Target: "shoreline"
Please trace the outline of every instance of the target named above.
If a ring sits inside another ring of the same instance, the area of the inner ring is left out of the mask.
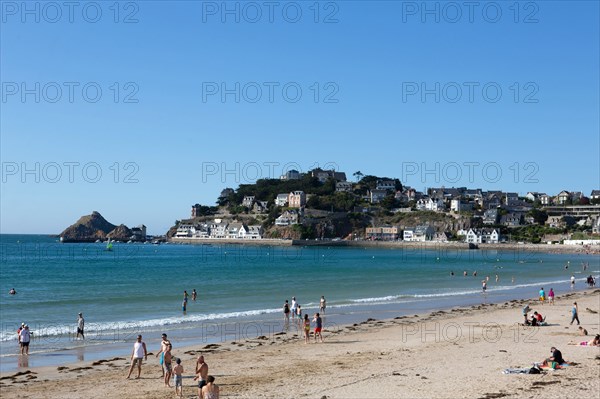
[[[203,238],[199,239],[187,238],[169,238],[168,243],[194,245],[212,245],[216,244],[229,245],[258,246],[315,246],[334,247],[393,248],[397,249],[408,248],[417,248],[434,250],[439,249],[469,250],[468,244],[463,242],[441,242],[427,241],[421,242],[399,241],[375,241],[359,240],[355,241],[345,240],[336,241],[294,240],[270,239],[251,240],[239,239],[219,239]],[[497,244],[478,244],[479,249],[475,249],[471,251],[483,251],[487,250],[533,252],[553,254],[566,254],[570,253],[577,254],[600,254],[600,246],[567,245],[563,244],[499,243]]]
[[[432,362],[428,357],[429,352],[438,353],[437,345],[444,344],[444,350],[457,350],[454,345],[467,346],[476,342],[455,342],[423,341],[416,329],[420,325],[464,326],[476,320],[480,324],[496,323],[507,336],[513,335],[514,322],[521,321],[520,307],[527,302],[548,316],[552,327],[540,327],[539,332],[552,332],[555,337],[564,336],[564,317],[557,317],[553,312],[565,313],[568,318],[568,305],[574,300],[581,301],[580,316],[590,334],[599,333],[598,314],[588,313],[584,308],[591,307],[598,311],[600,289],[588,289],[558,296],[556,306],[545,305],[539,306],[534,299],[519,299],[433,311],[414,315],[399,316],[376,320],[370,317],[365,321],[340,326],[334,331],[325,329],[325,344],[304,345],[296,333],[274,333],[270,336],[246,337],[201,345],[196,344],[179,347],[175,341],[174,355],[181,358],[188,371],[193,368],[193,357],[203,352],[218,379],[226,396],[254,397],[263,389],[259,383],[250,379],[249,374],[261,373],[261,367],[252,367],[267,355],[286,372],[291,372],[303,357],[297,350],[306,351],[315,356],[322,356],[321,348],[334,358],[318,358],[331,364],[337,373],[336,362],[340,364],[345,378],[346,369],[354,376],[353,368],[361,369],[355,358],[362,359],[365,351],[356,351],[356,346],[372,345],[382,351],[366,360],[375,364],[389,355],[387,345],[394,342],[399,347],[397,356],[404,356],[403,351],[418,349],[424,351],[424,364],[417,358],[413,360],[415,368],[426,367],[428,376],[436,369],[435,365],[444,359]],[[17,388],[20,395],[29,393],[37,397],[43,392],[45,397],[69,397],[69,387],[74,384],[78,387],[79,397],[89,397],[97,387],[97,378],[106,379],[107,386],[103,387],[105,397],[121,397],[120,389],[131,390],[127,396],[161,398],[172,393],[161,386],[158,376],[160,371],[154,357],[150,357],[142,372],[142,377],[153,380],[149,387],[144,387],[144,393],[138,392],[140,385],[132,381],[124,381],[121,375],[128,367],[127,356],[108,357],[91,362],[77,362],[58,367],[52,366],[27,368],[27,371],[0,373],[0,388],[9,395]],[[362,391],[363,395],[356,395],[354,391],[346,391],[344,385],[337,384],[333,377],[327,384],[333,393],[333,397],[365,397],[371,391]],[[266,397],[281,397],[277,387],[286,377],[277,372],[272,382],[267,384]],[[190,379],[184,380],[186,397],[192,397],[191,373],[185,372]],[[568,359],[573,359],[572,349],[561,343],[556,345]],[[287,397],[305,396],[300,386],[293,389]],[[389,379],[395,372],[408,375],[406,369],[391,372],[379,370]],[[541,340],[542,353],[546,353],[552,342]],[[399,330],[391,333],[392,339],[377,338],[382,334],[394,329]],[[505,326],[501,312],[507,313],[511,322]],[[380,391],[381,397],[398,397],[393,389],[388,395]],[[155,352],[157,344],[151,343],[148,348],[149,352]],[[518,364],[508,361],[502,368],[514,367]],[[423,330],[435,335],[437,329],[428,327]],[[349,358],[341,355],[349,350],[355,354]],[[314,393],[308,397],[322,397],[320,391]],[[238,357],[245,358],[249,363],[239,363]],[[462,395],[458,394],[454,397],[472,397],[472,394]],[[497,349],[488,356],[499,356]],[[490,349],[496,347],[495,342],[489,342]],[[312,374],[316,370],[300,370]],[[583,348],[592,351],[599,351],[593,348]],[[487,345],[479,339],[477,343]],[[578,338],[573,332],[571,338]],[[430,397],[434,391],[428,391]],[[115,370],[118,377],[114,379]],[[572,325],[569,332],[575,329]],[[447,372],[445,368],[440,373]],[[504,379],[499,375],[498,380]]]

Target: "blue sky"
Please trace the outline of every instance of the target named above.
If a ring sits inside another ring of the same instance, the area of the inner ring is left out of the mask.
[[[599,77],[599,7],[596,1],[482,2],[471,10],[462,2],[343,1],[331,2],[279,2],[239,2],[223,2],[179,1],[119,2],[118,13],[113,2],[79,2],[70,10],[60,2],[30,2],[26,11],[22,2],[3,2],[0,39],[2,179],[0,233],[58,233],[82,215],[98,210],[112,223],[146,224],[152,234],[163,234],[175,220],[188,217],[190,204],[213,204],[221,189],[251,182],[252,178],[276,176],[294,164],[301,170],[334,165],[350,177],[355,171],[398,178],[417,189],[442,185],[554,194],[564,189],[588,192],[600,188]]]

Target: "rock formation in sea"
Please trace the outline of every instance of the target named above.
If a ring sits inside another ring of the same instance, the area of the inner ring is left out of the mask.
[[[95,211],[90,215],[83,216],[76,222],[67,228],[59,235],[62,242],[93,242],[98,240],[105,241],[109,236],[112,240],[125,241],[129,240],[132,235],[132,231],[123,224],[116,226],[107,221],[99,212]]]

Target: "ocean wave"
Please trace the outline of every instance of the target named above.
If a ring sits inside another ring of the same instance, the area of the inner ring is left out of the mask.
[[[231,319],[256,316],[281,312],[281,309],[261,309],[235,312],[202,314],[134,321],[125,321],[93,323],[86,323],[85,333],[87,337],[92,337],[96,339],[103,337],[111,337],[120,331],[127,332],[146,330],[154,328],[225,319]],[[48,341],[50,337],[65,338],[70,338],[76,335],[76,327],[73,325],[60,325],[55,324],[51,325],[31,326],[33,340],[44,338]],[[2,331],[0,334],[0,342],[11,341],[16,341],[16,331]],[[132,334],[124,334],[124,336],[131,338]]]

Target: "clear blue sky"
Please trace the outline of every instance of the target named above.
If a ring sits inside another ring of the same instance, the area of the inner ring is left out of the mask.
[[[228,14],[223,2],[177,1],[120,2],[118,13],[112,2],[82,2],[70,9],[60,3],[30,2],[26,11],[22,2],[3,2],[0,41],[2,175],[0,233],[58,233],[82,215],[98,210],[112,223],[147,224],[151,233],[163,234],[175,220],[188,217],[192,203],[213,204],[222,188],[247,183],[255,176],[280,175],[285,164],[296,163],[303,172],[312,167],[334,165],[350,177],[355,172],[401,178],[403,183],[419,189],[441,185],[555,194],[564,189],[588,192],[600,188],[599,77],[599,2],[584,1],[495,2],[481,2],[473,10],[460,2],[420,2],[366,1],[311,2],[279,2],[270,9],[267,2],[227,2]],[[230,93],[221,98],[222,82]],[[95,103],[97,87],[103,91]]]

